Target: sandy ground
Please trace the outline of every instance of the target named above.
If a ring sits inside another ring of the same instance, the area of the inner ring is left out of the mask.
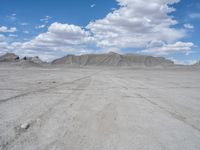
[[[73,68],[27,68],[23,69],[19,67],[3,67],[1,64],[0,69],[0,149],[17,150],[200,150],[200,70],[174,69],[131,69],[87,68],[83,69]],[[26,123],[30,126],[22,130],[21,125]]]

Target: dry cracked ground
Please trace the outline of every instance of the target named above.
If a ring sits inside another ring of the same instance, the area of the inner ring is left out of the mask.
[[[0,149],[5,150],[138,150],[200,150],[200,69],[155,69],[89,68],[27,68],[6,66],[0,65]]]

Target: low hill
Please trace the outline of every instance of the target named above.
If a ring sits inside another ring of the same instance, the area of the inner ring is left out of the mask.
[[[0,62],[14,62],[19,61],[20,58],[18,58],[20,57],[13,53],[7,53],[1,56],[0,57]]]
[[[173,61],[165,59],[166,58],[161,57],[145,56],[146,55],[130,54],[122,55],[117,53],[111,52],[110,53],[104,54],[87,54],[79,56],[72,55],[68,55],[64,57],[52,61],[52,64],[57,65],[63,65],[90,66],[160,66],[167,66],[172,65],[175,63]]]
[[[14,64],[13,63],[17,65],[40,65],[45,63],[37,56],[33,57],[26,57],[26,56],[22,58],[21,58],[15,54],[13,53],[7,53],[1,56],[0,57],[0,62],[5,63],[10,63]]]

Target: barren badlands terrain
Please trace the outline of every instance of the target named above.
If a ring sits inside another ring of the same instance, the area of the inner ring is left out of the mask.
[[[200,68],[196,67],[152,67],[148,68],[128,67],[79,67],[49,66],[43,67],[16,65],[5,63],[0,63],[0,149],[5,150],[109,150],[200,150]]]

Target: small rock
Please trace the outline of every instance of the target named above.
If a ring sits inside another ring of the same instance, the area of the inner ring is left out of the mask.
[[[26,129],[27,130],[30,126],[30,124],[26,123],[22,124],[21,124],[20,128],[21,126],[21,129]]]

